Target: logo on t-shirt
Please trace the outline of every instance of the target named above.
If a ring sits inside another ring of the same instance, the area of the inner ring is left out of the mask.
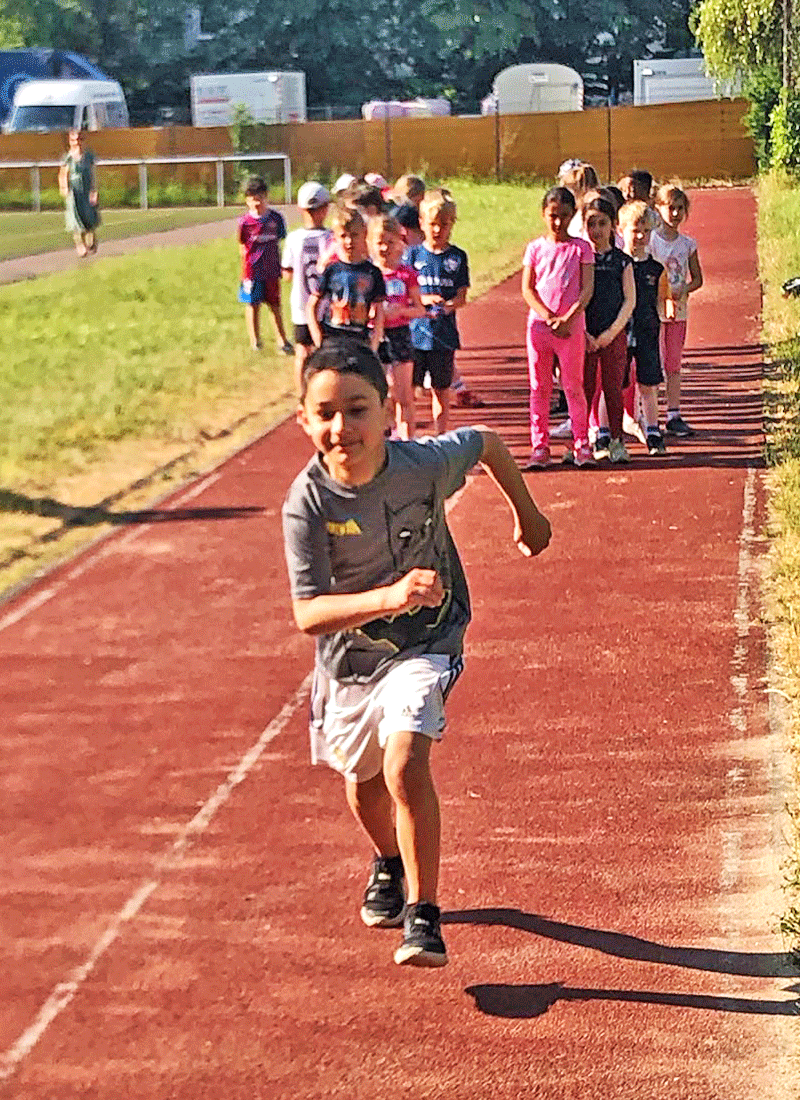
[[[328,521],[326,525],[327,532],[332,535],[342,536],[349,535],[361,535],[362,531],[355,520],[350,519],[343,523]]]

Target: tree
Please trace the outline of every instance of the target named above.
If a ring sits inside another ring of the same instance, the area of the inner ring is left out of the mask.
[[[702,0],[693,11],[691,26],[705,57],[709,73],[720,80],[741,79],[743,91],[751,103],[744,120],[753,138],[759,168],[769,168],[775,161],[773,134],[775,121],[779,122],[781,165],[789,168],[786,158],[797,145],[791,138],[792,120],[798,116],[788,88],[782,98],[782,68],[784,41],[782,23],[783,7],[774,0]],[[791,42],[792,30],[790,26],[787,44]]]

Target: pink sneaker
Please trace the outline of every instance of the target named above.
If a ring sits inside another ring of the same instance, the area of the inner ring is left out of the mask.
[[[594,465],[595,461],[591,447],[586,443],[574,448],[573,454],[575,467],[581,467],[589,465]]]
[[[551,458],[550,448],[545,445],[541,445],[534,448],[528,461],[523,467],[525,471],[544,468],[549,465]]]

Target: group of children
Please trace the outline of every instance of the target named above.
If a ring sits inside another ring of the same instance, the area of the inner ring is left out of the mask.
[[[527,338],[530,386],[531,455],[525,469],[545,468],[551,461],[550,436],[573,436],[563,460],[581,467],[606,458],[617,464],[631,460],[622,433],[632,434],[644,444],[649,455],[663,455],[667,448],[659,425],[658,392],[666,375],[666,434],[684,438],[694,432],[681,415],[681,368],[689,296],[704,283],[695,240],[679,231],[689,212],[689,198],[679,186],[666,184],[653,191],[653,178],[647,171],[634,170],[616,186],[600,187],[595,170],[588,164],[572,160],[561,166],[558,185],[547,191],[541,208],[546,232],[528,244],[523,259],[522,295],[529,307]],[[557,369],[570,420],[550,433],[550,401]]]
[[[528,306],[527,343],[530,383],[531,454],[525,469],[545,468],[551,461],[550,437],[573,437],[563,460],[579,467],[607,458],[614,463],[629,462],[624,434],[638,438],[651,456],[666,453],[664,434],[683,437],[694,433],[681,414],[681,361],[686,332],[687,299],[704,282],[695,241],[679,229],[689,213],[689,199],[679,187],[668,183],[654,190],[651,173],[635,169],[615,186],[600,187],[595,169],[574,159],[560,166],[558,185],[547,192],[542,205],[545,232],[527,245],[523,258],[522,297]],[[297,390],[309,351],[329,339],[354,339],[369,344],[385,365],[395,412],[394,432],[403,440],[415,437],[415,397],[424,385],[430,386],[432,434],[446,432],[453,393],[459,405],[483,406],[459,377],[454,356],[460,345],[455,313],[467,302],[469,257],[449,240],[457,217],[453,196],[444,189],[427,190],[419,177],[402,176],[392,189],[376,172],[360,179],[344,174],[334,186],[334,196],[316,180],[304,183],[297,194],[303,225],[287,237],[283,216],[268,207],[265,182],[254,176],[246,186],[247,213],[240,219],[239,236],[243,265],[240,291],[252,347],[260,348],[259,305],[264,301],[272,312],[279,348],[294,356]],[[285,335],[280,311],[280,277],[290,279],[294,348]],[[550,432],[551,394],[556,377],[570,418]],[[659,423],[658,393],[665,378],[667,414],[663,433]],[[335,200],[329,230],[324,226]]]
[[[477,407],[484,404],[455,373],[455,355],[460,343],[454,313],[465,304],[469,280],[467,255],[449,242],[457,210],[451,194],[443,189],[427,190],[419,177],[402,176],[391,190],[383,178],[374,174],[362,180],[343,175],[334,187],[335,203],[328,230],[324,226],[334,199],[322,184],[308,180],[297,193],[303,226],[287,236],[283,216],[268,207],[266,185],[260,177],[251,177],[244,190],[248,210],[238,223],[243,275],[238,298],[245,304],[248,335],[255,351],[261,348],[259,308],[263,302],[270,308],[280,349],[295,356],[295,380],[299,392],[303,367],[312,348],[329,339],[354,340],[369,344],[384,363],[396,412],[394,430],[401,439],[413,438],[415,431],[415,392],[430,386],[434,435],[447,431],[452,394],[459,405]],[[292,282],[290,301],[295,346],[287,340],[280,312],[280,275]]]
[[[527,558],[540,554],[550,542],[550,526],[533,501],[516,463],[498,434],[480,427],[445,432],[458,336],[454,315],[465,302],[469,279],[467,255],[449,242],[457,208],[445,190],[425,190],[418,208],[420,242],[405,240],[399,218],[378,208],[363,216],[351,181],[332,215],[332,241],[322,228],[330,197],[319,183],[304,183],[300,197],[305,226],[287,239],[282,266],[302,292],[293,305],[298,356],[298,422],[315,451],[290,488],[281,513],[294,616],[298,629],[316,639],[311,705],[312,759],[327,763],[343,776],[347,804],[373,849],[373,860],[359,915],[368,928],[403,928],[393,959],[401,966],[440,967],[448,962],[438,903],[441,828],[439,805],[430,767],[431,749],[445,727],[445,702],[463,667],[463,639],[470,617],[468,585],[444,516],[447,499],[460,489],[470,468],[480,462],[511,508],[514,543]],[[544,233],[525,248],[522,293],[530,311],[527,336],[531,384],[532,466],[549,463],[550,399],[556,362],[569,408],[573,444],[567,455],[578,466],[605,456],[618,463],[628,458],[622,438],[626,399],[642,405],[649,453],[663,453],[658,417],[661,328],[677,325],[663,342],[666,363],[680,363],[687,296],[702,283],[695,244],[678,231],[689,204],[678,187],[657,191],[654,211],[648,196],[599,190],[586,165],[577,164],[543,198]],[[425,372],[431,377],[434,434],[414,439],[412,386]],[[680,417],[679,377],[668,391],[667,431],[685,435],[691,430]],[[595,427],[594,450],[589,445],[590,415]]]

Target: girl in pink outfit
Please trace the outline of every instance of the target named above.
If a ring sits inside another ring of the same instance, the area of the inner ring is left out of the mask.
[[[670,285],[671,297],[659,304],[661,319],[661,354],[666,383],[667,416],[665,429],[668,434],[680,437],[692,436],[695,432],[681,416],[681,378],[682,356],[686,335],[689,296],[704,284],[695,239],[679,232],[679,227],[689,214],[689,201],[687,195],[677,186],[666,184],[657,189],[655,204],[662,223],[650,237],[650,251],[654,259],[663,265]]]
[[[550,462],[549,422],[554,360],[557,356],[572,426],[574,447],[565,457],[579,466],[591,463],[593,458],[588,442],[587,408],[583,384],[585,341],[584,310],[592,296],[594,284],[594,252],[589,242],[569,235],[568,226],[576,211],[575,197],[565,187],[553,187],[544,196],[542,209],[546,233],[527,244],[523,260],[522,295],[528,306],[527,343],[530,383],[531,457],[525,469],[543,468]]]

